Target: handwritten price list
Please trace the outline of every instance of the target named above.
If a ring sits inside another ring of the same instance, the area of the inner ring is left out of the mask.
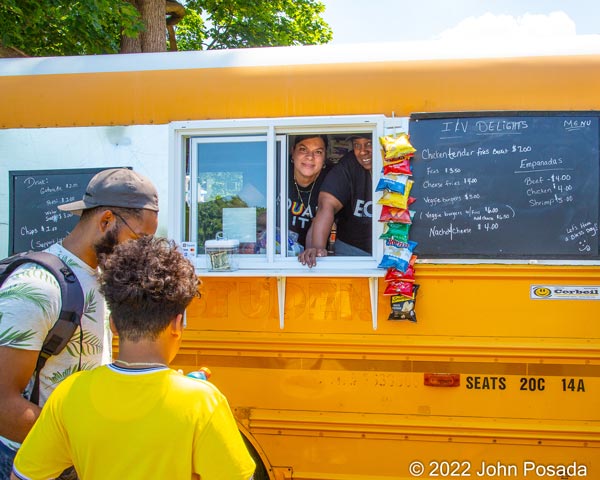
[[[42,250],[54,243],[63,239],[73,228],[79,218],[71,213],[58,210],[58,205],[81,199],[89,181],[99,169],[79,169],[77,170],[17,171],[10,171],[10,252],[19,252],[29,250]]]
[[[597,117],[580,117],[545,116],[538,117],[426,119],[411,122],[411,141],[418,152],[413,162],[415,183],[411,195],[420,200],[412,206],[416,213],[411,234],[419,244],[419,255],[446,256],[494,256],[525,257],[598,256],[598,168],[599,158]]]

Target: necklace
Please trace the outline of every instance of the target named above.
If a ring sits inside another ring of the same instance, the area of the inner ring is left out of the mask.
[[[308,192],[309,193],[307,202],[308,206],[308,207],[305,205],[302,196],[301,191],[299,187],[295,178],[294,177],[294,182],[302,208],[300,215],[301,215],[308,209],[306,208],[310,208],[310,201],[314,187],[316,182],[314,180],[312,183],[310,189]],[[308,190],[302,190],[305,194]],[[312,212],[310,212],[311,214],[311,219],[312,217]]]
[[[113,363],[118,363],[124,365],[128,367],[169,367],[166,364],[157,362],[129,362],[119,359],[113,361]]]

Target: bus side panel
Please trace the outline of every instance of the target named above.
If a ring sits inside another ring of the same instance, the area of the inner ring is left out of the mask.
[[[367,279],[288,278],[284,327],[279,325],[276,278],[203,278],[203,297],[188,309],[188,327],[177,365],[186,370],[208,365],[213,372],[212,381],[226,394],[238,418],[259,443],[273,466],[293,467],[293,478],[410,478],[408,467],[413,459],[425,462],[460,460],[469,463],[473,477],[483,464],[510,468],[504,474],[525,479],[523,462],[583,464],[589,469],[599,453],[597,403],[600,393],[600,352],[594,320],[600,315],[600,302],[591,300],[547,301],[530,299],[531,284],[600,285],[600,274],[596,267],[447,265],[418,265],[416,282],[421,285],[416,304],[417,322],[389,321],[389,297],[381,295],[386,283],[379,282],[377,329],[372,323]],[[454,386],[433,386],[425,381],[428,376],[443,380],[459,378]]]
[[[600,75],[600,56],[577,56],[392,62],[345,64],[296,65],[269,67],[192,68],[181,70],[168,70],[15,76],[0,77],[0,93],[3,107],[0,113],[0,128],[107,125],[156,124],[188,120],[384,113],[388,115],[407,116],[414,112],[486,110],[579,110],[600,109],[600,94],[596,80]]]

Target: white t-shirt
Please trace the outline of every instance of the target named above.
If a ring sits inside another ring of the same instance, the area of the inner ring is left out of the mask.
[[[84,296],[84,308],[82,321],[82,336],[78,328],[70,341],[59,355],[49,357],[40,375],[39,405],[43,406],[49,395],[60,382],[79,369],[88,370],[111,361],[111,340],[104,297],[99,293],[98,272],[59,244],[54,244],[46,250],[62,259],[71,268],[81,284]],[[39,351],[48,332],[57,320],[61,307],[60,287],[54,276],[38,264],[24,264],[15,271],[0,288],[0,345],[20,349]],[[18,448],[19,444],[0,436],[0,441],[14,449]],[[33,387],[33,376],[24,393],[28,399]]]

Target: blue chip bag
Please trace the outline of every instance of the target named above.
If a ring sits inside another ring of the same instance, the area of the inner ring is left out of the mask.
[[[417,242],[412,241],[402,242],[392,238],[386,239],[383,258],[377,268],[395,268],[404,273],[408,269],[414,248],[417,246]]]
[[[406,185],[409,178],[409,175],[402,174],[398,175],[393,174],[389,174],[380,178],[375,191],[382,191],[386,189],[393,192],[404,194],[406,189]]]

